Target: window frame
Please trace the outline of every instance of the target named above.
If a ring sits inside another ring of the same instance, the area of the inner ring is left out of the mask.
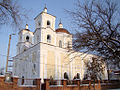
[[[29,42],[30,38],[27,34],[26,38],[26,42]]]
[[[47,26],[50,26],[51,24],[50,20],[47,20]]]
[[[59,40],[59,47],[62,48],[62,42],[63,41]]]
[[[47,42],[50,43],[51,43],[51,35],[49,33],[47,36]]]

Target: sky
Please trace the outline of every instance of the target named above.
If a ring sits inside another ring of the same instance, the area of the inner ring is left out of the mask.
[[[17,0],[19,5],[23,8],[24,8],[26,12],[24,13],[28,13],[29,20],[25,21],[25,23],[24,24],[28,24],[29,26],[30,31],[33,31],[33,33],[35,29],[35,25],[34,18],[40,13],[41,13],[45,6],[46,5],[48,12],[48,13],[53,15],[56,16],[56,28],[58,28],[58,25],[61,18],[61,20],[64,28],[65,28],[69,30],[71,25],[70,24],[70,20],[69,22],[68,16],[65,11],[65,9],[69,10],[73,9],[74,5],[74,0],[19,0],[19,1]],[[12,36],[10,48],[10,56],[9,54],[10,58],[8,59],[12,59],[12,57],[16,55],[16,48],[18,37],[18,30],[15,31],[11,26],[6,26],[8,25],[0,27],[0,68],[3,67],[5,67],[6,63],[7,47],[8,49],[9,35],[13,33],[17,34],[13,36]],[[25,26],[25,25],[21,27],[24,28],[25,28]]]
[[[65,8],[67,10],[74,10],[75,6],[75,1],[78,1],[76,0],[17,0],[19,5],[23,8],[25,8],[26,12],[24,13],[28,13],[29,18],[30,19],[26,21],[23,27],[24,28],[25,28],[25,24],[28,24],[29,25],[29,29],[34,32],[35,28],[35,25],[34,18],[44,9],[45,5],[45,3],[49,14],[51,14],[55,16],[56,16],[56,27],[57,29],[60,19],[61,19],[63,26],[63,27],[67,29],[68,31],[73,32],[71,28],[72,28],[71,21],[68,14],[65,12]],[[2,26],[4,27],[0,27],[0,68],[3,67],[5,67],[6,63],[7,48],[8,48],[9,35],[12,33],[16,33],[16,35],[14,36],[12,36],[11,43],[10,51],[10,55],[8,56],[12,57],[10,59],[14,56],[16,55],[16,48],[18,37],[18,33],[17,31],[19,30],[14,31],[12,27],[10,26]],[[113,0],[116,2],[120,5],[120,0]]]

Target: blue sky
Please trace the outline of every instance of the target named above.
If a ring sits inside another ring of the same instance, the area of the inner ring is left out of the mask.
[[[26,23],[29,25],[29,29],[32,31],[36,30],[35,29],[34,18],[42,11],[45,6],[46,3],[46,5],[48,10],[48,14],[49,13],[53,15],[56,16],[56,28],[57,28],[60,18],[61,18],[63,25],[63,27],[67,29],[71,32],[72,32],[71,21],[69,17],[68,19],[68,16],[65,11],[65,9],[69,10],[73,10],[75,8],[75,4],[74,6],[76,0],[19,0],[19,1],[17,0],[21,7],[25,8],[27,12],[25,13],[28,13],[30,19],[26,21],[22,27],[22,28],[26,28],[24,27]],[[0,28],[0,68],[3,67],[5,67],[6,63],[6,59],[7,51],[8,43],[9,35],[12,33],[16,33],[16,34],[19,32],[14,32],[11,27],[12,26],[4,26]],[[12,36],[11,44],[10,53],[10,57],[12,57],[16,55],[16,46],[18,38],[18,35],[14,35],[16,36]],[[113,0],[116,1],[120,6],[120,0]]]
[[[74,1],[76,0],[19,0],[18,3],[23,8],[25,8],[29,16],[29,20],[25,21],[24,25],[25,24],[27,23],[29,25],[29,29],[32,31],[36,30],[35,29],[35,26],[34,19],[43,9],[45,7],[45,3],[48,10],[48,14],[49,13],[53,15],[56,16],[56,29],[58,26],[58,22],[59,24],[60,18],[61,18],[63,25],[63,27],[69,30],[71,25],[70,24],[70,20],[68,19],[68,15],[66,14],[65,9],[73,9],[74,5]],[[3,67],[5,67],[6,63],[6,59],[7,51],[9,36],[12,33],[16,33],[16,35],[14,36],[12,36],[11,42],[10,53],[10,57],[12,57],[16,55],[16,46],[18,38],[17,32],[18,33],[16,29],[16,32],[12,30],[12,27],[10,26],[4,26],[0,28],[0,68]],[[24,27],[26,25],[22,26],[23,29]]]

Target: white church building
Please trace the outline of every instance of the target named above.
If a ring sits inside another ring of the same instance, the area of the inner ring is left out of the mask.
[[[62,23],[60,22],[57,29],[55,29],[55,23],[56,17],[52,15],[47,13],[47,8],[44,8],[44,9],[40,14],[35,17],[35,31],[33,32],[30,31],[27,24],[26,25],[25,29],[21,30],[18,34],[19,34],[19,37],[17,45],[17,54],[14,58],[14,64],[13,71],[13,75],[18,76],[21,78],[41,78],[42,82],[43,82],[44,79],[52,77],[59,80],[64,78],[64,74],[66,71],[67,75],[68,73],[69,79],[73,79],[76,74],[79,73],[80,77],[80,79],[83,79],[86,72],[85,71],[84,59],[89,60],[95,55],[90,54],[85,57],[85,54],[82,55],[78,57],[72,58],[77,54],[81,54],[80,52],[78,53],[78,52],[68,55],[69,54],[68,49],[71,48],[72,48],[72,34],[70,34],[70,32],[64,28],[63,27]],[[105,78],[107,77],[106,74],[102,77]]]

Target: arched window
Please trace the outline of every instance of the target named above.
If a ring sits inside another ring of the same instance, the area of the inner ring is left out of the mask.
[[[67,72],[65,72],[64,75],[64,79],[69,79]]]
[[[22,36],[20,34],[20,40],[22,40]]]
[[[59,47],[62,48],[62,42],[63,41],[59,40]]]
[[[68,48],[70,48],[70,42],[68,40],[67,47]]]
[[[89,74],[85,74],[83,80],[87,80],[89,76],[87,75]]]
[[[49,35],[47,35],[47,42],[51,43],[51,36]]]
[[[24,76],[22,76],[22,86],[24,83]]]
[[[29,36],[26,36],[26,41],[29,42]]]
[[[33,81],[33,85],[37,85],[37,83],[35,82],[37,82],[35,78]]]
[[[51,75],[50,77],[50,85],[53,85],[54,83],[53,77]]]
[[[80,75],[81,74],[77,73],[77,79],[80,79]]]
[[[33,73],[35,76],[36,72],[36,64],[33,64]]]
[[[19,49],[18,51],[20,54],[20,47],[17,49]]]
[[[51,21],[47,20],[47,26],[50,26],[50,22]]]
[[[38,23],[38,26],[41,26],[40,20]]]
[[[34,70],[36,70],[36,64],[34,64]]]
[[[74,77],[73,79],[75,80],[76,79],[80,79],[80,74],[78,72]]]
[[[39,41],[39,34],[37,37],[37,44]]]

